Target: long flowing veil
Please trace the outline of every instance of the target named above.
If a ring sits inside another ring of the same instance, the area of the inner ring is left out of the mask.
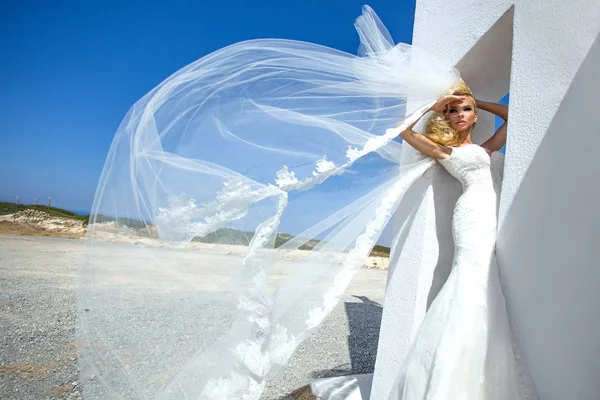
[[[86,257],[79,270],[78,305],[78,347],[82,386],[86,398],[165,399],[258,399],[266,384],[335,305],[355,273],[361,267],[408,189],[433,163],[425,157],[406,158],[397,133],[422,115],[427,107],[456,83],[459,75],[454,68],[406,44],[395,44],[374,11],[366,6],[355,24],[361,42],[358,56],[310,43],[277,39],[255,40],[234,44],[206,56],[177,71],[132,106],[117,131],[99,181],[88,232]]]

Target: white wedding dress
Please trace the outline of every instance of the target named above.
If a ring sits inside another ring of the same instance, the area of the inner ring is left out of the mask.
[[[494,259],[497,219],[496,197],[490,167],[490,157],[485,149],[475,144],[454,148],[449,158],[438,162],[463,185],[463,193],[456,204],[453,216],[453,235],[455,246],[455,254],[451,272],[445,284],[431,305],[413,342],[392,397],[404,400],[431,399],[442,400],[519,399],[519,379],[511,342],[512,336],[506,311],[505,300],[499,285]]]

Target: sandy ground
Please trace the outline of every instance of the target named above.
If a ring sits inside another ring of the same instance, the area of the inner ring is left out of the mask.
[[[0,395],[0,399],[48,399],[81,398],[77,353],[75,348],[76,296],[75,280],[77,267],[81,264],[84,240],[24,236],[0,235]],[[386,271],[362,268],[344,295],[341,302],[314,333],[299,346],[285,370],[269,383],[262,399],[293,399],[306,398],[302,388],[313,380],[324,377],[373,372],[386,279]],[[136,263],[137,250],[144,246],[97,242],[94,248],[95,259],[106,263],[107,268],[116,266],[119,262]],[[205,272],[217,276],[221,268],[226,268],[240,259],[236,253],[240,249],[225,249],[221,246],[214,246],[207,251],[211,267]],[[166,248],[165,252],[175,252]]]

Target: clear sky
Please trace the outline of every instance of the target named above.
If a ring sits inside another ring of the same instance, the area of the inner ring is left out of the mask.
[[[0,136],[0,201],[12,201],[15,195],[22,195],[21,203],[33,203],[33,196],[44,200],[51,195],[53,205],[74,210],[89,211],[106,154],[118,125],[131,105],[174,71],[219,48],[242,40],[274,37],[310,41],[353,53],[357,51],[358,39],[353,24],[365,0],[244,1],[240,0],[208,1],[62,1],[58,2],[40,1],[13,1],[0,3]],[[411,42],[415,0],[374,0],[369,2],[388,28],[396,42]]]

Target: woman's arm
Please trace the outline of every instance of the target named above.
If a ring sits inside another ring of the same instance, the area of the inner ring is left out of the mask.
[[[499,151],[506,143],[507,137],[508,106],[500,104],[476,100],[478,108],[492,113],[498,116],[504,120],[504,122],[500,128],[485,142],[481,146],[491,152]]]
[[[506,121],[508,117],[508,106],[502,104],[484,101],[480,100],[476,100],[477,107],[481,109],[492,113],[498,116]]]
[[[417,150],[424,154],[432,157],[436,159],[444,159],[449,157],[452,151],[449,147],[436,143],[429,139],[424,135],[418,133],[412,130],[416,124],[421,119],[419,118],[398,135],[405,141]],[[428,111],[443,112],[447,105],[455,101],[462,100],[464,96],[446,96],[436,102]]]

